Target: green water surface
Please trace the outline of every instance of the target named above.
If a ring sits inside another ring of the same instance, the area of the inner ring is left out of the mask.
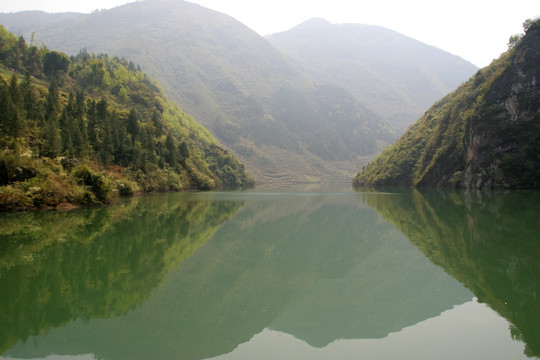
[[[167,194],[132,198],[119,205],[62,212],[52,211],[0,214],[0,359],[453,359],[523,359],[540,356],[540,192],[457,192],[398,190],[357,192],[330,188],[306,187],[234,192]]]

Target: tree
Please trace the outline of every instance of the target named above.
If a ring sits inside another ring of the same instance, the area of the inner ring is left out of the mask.
[[[139,132],[138,116],[135,110],[131,109],[126,122],[126,126],[128,133],[132,136],[132,140],[135,141]]]
[[[97,141],[98,137],[97,130],[97,122],[98,124],[97,115],[97,108],[95,100],[89,100],[87,106],[86,117],[87,115],[87,124],[86,131],[88,138],[88,142],[89,146],[95,150],[97,146]]]
[[[515,34],[509,37],[508,44],[507,44],[509,49],[511,49],[517,46],[520,42],[531,26],[538,21],[539,18],[534,19],[530,19],[530,18],[525,20],[522,24],[524,32],[525,33],[519,34]]]
[[[75,140],[75,147],[77,151],[79,156],[83,156],[87,155],[89,146],[88,142],[88,138],[86,120],[86,109],[85,96],[82,90],[77,92],[75,101],[74,105],[73,114],[77,127],[77,131],[76,135],[78,136]]]
[[[46,105],[45,114],[45,119],[49,118],[49,117],[52,113],[56,117],[58,114],[60,110],[59,98],[58,91],[58,86],[55,80],[54,79],[51,83],[49,87]]]
[[[516,47],[520,42],[523,36],[522,34],[515,34],[511,36],[510,37],[507,44],[509,49],[512,49]]]
[[[154,112],[151,119],[152,123],[156,130],[157,134],[161,134],[163,131],[163,125],[161,120],[160,113],[156,111],[154,111]]]
[[[111,125],[111,121],[110,117],[106,117],[103,121],[102,136],[102,140],[100,143],[100,148],[99,155],[101,160],[103,164],[108,165],[114,162],[114,148],[113,129]]]
[[[3,135],[12,136],[13,130],[13,122],[16,121],[17,114],[17,110],[14,105],[11,97],[10,88],[8,84],[6,84],[0,77],[0,130]]]
[[[62,152],[66,153],[73,156],[75,152],[73,144],[74,144],[74,137],[73,120],[71,112],[68,105],[66,106],[60,117],[59,122],[60,132],[61,136]]]
[[[189,156],[189,152],[188,147],[185,141],[182,141],[178,146],[178,151],[180,158],[180,162],[183,166],[185,165],[185,161]]]
[[[75,157],[80,157],[85,147],[83,140],[81,125],[84,121],[82,115],[77,107],[78,103],[74,94],[70,93],[67,105],[64,108],[60,117],[60,125],[62,141],[62,150]]]
[[[26,113],[26,118],[32,120],[38,120],[41,118],[41,114],[36,97],[32,83],[31,73],[27,71],[24,79],[21,85],[21,92],[24,104],[24,109]]]
[[[30,46],[26,51],[26,55],[24,61],[23,59],[23,64],[27,71],[28,71],[34,76],[38,76],[42,75],[43,71],[42,57],[39,49],[35,46]]]
[[[172,135],[170,131],[167,135],[165,143],[165,159],[168,164],[172,166],[175,166],[178,162],[179,158],[178,149],[175,143],[174,137]]]
[[[533,24],[540,19],[540,18],[532,19],[529,18],[524,21],[522,25],[525,33],[526,33]]]
[[[47,157],[56,157],[60,154],[61,148],[61,143],[57,118],[52,112],[45,120],[45,125],[42,131],[42,135],[43,141],[41,145],[40,154]]]
[[[44,54],[43,61],[43,70],[46,75],[50,77],[57,77],[62,74],[67,72],[69,67],[70,61],[66,54],[54,51],[49,51]]]
[[[61,140],[58,125],[58,116],[60,109],[58,86],[55,80],[52,80],[48,92],[45,113],[44,122],[42,130],[42,135],[43,141],[40,147],[40,152],[42,156],[54,157],[58,156],[61,150]]]
[[[19,81],[17,75],[13,74],[10,81],[10,93],[12,102],[14,107],[13,111],[13,115],[10,122],[9,131],[9,135],[15,138],[19,137],[24,126],[24,122],[25,116],[23,108],[24,104],[23,99],[19,85]]]

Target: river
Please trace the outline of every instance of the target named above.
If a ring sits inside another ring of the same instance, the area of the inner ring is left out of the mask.
[[[524,359],[540,356],[540,192],[528,191],[497,192],[394,189],[376,192],[314,185],[298,187],[266,188],[241,192],[176,193],[134,197],[116,205],[63,212],[45,211],[0,214],[0,359],[432,359]]]

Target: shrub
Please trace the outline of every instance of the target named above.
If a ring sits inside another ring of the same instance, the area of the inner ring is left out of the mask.
[[[75,167],[71,173],[72,178],[76,180],[79,184],[84,185],[93,193],[98,201],[102,202],[106,202],[110,199],[111,191],[110,181],[102,174],[97,173],[92,170],[89,166],[85,165],[80,165]]]
[[[0,154],[0,185],[6,185],[14,182],[21,181],[34,177],[36,174],[35,166],[30,157],[18,153],[8,149],[4,149]]]
[[[0,209],[5,210],[9,210],[28,209],[33,206],[33,200],[32,196],[28,193],[17,187],[8,185],[6,186],[0,186]]]

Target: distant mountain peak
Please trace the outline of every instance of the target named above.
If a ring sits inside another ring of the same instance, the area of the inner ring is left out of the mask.
[[[288,32],[292,33],[301,32],[311,32],[331,27],[333,24],[329,21],[325,19],[321,18],[311,18],[291,28]],[[274,35],[269,35],[272,36]]]
[[[325,19],[316,17],[317,18],[312,18],[296,26],[299,27],[319,27],[332,25],[333,24],[329,21]]]
[[[266,38],[319,83],[339,85],[345,87],[364,105],[386,119],[391,127],[402,132],[430,106],[444,95],[452,91],[478,70],[474,65],[448,53],[386,28],[377,26],[351,23],[333,24],[323,19],[313,18],[287,31],[271,35]]]

